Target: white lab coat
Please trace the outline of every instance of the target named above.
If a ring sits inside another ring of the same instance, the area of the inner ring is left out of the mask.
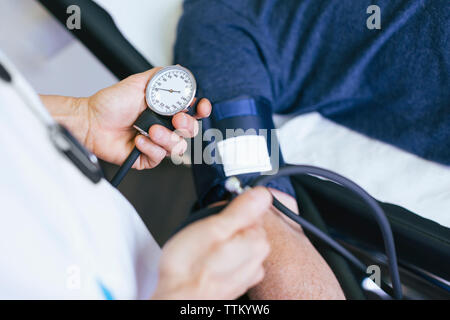
[[[38,97],[0,53],[0,62],[14,75],[14,80],[24,90],[17,90],[0,79],[0,299],[148,299],[156,286],[158,260],[160,249],[134,209],[120,193],[104,180],[97,184],[92,183],[63,155],[56,150],[49,138],[45,126],[24,102],[24,97],[38,102]],[[42,104],[38,115],[52,121]]]

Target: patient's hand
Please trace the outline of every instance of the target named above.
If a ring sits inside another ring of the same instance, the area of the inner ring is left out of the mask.
[[[269,209],[271,205],[271,197],[269,192],[263,188],[259,187],[248,191],[231,202],[221,213],[201,220],[190,225],[178,233],[164,246],[160,263],[160,276],[157,289],[152,299],[236,299],[263,279],[264,275],[263,262],[269,253],[269,246],[263,226],[263,216]]]
[[[101,90],[89,98],[73,98],[54,96],[41,96],[42,101],[57,120],[64,125],[90,150],[101,159],[116,164],[122,164],[134,147],[136,145],[142,153],[132,168],[141,169],[153,168],[158,165],[165,156],[174,152],[181,154],[186,150],[187,145],[183,137],[189,138],[195,136],[198,132],[198,123],[196,119],[207,117],[211,111],[211,105],[207,99],[202,99],[197,108],[197,115],[194,117],[182,112],[173,117],[172,123],[177,130],[175,134],[161,125],[153,125],[148,132],[151,139],[141,135],[136,136],[136,130],[132,127],[134,123],[147,106],[145,100],[145,89],[148,82],[151,78],[160,68],[155,68],[146,72],[133,75],[110,87]]]

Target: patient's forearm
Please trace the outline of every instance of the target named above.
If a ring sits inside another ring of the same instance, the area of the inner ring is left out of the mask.
[[[336,278],[327,264],[310,242],[299,226],[273,208],[273,214],[265,215],[265,228],[271,244],[271,252],[264,265],[266,273],[264,280],[249,291],[250,298],[255,299],[345,299],[344,295]],[[272,190],[272,194],[292,210],[298,212],[295,199],[277,190]]]

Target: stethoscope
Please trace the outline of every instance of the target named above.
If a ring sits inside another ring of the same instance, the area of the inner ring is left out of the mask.
[[[94,184],[98,183],[103,177],[103,173],[96,156],[89,151],[82,145],[76,139],[66,128],[54,121],[50,114],[42,104],[39,98],[32,89],[13,67],[4,57],[0,56],[0,80],[13,88],[22,99],[27,107],[46,128],[50,139],[55,148],[61,153],[84,175]]]

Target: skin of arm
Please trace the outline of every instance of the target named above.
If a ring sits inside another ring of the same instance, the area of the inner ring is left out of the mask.
[[[265,274],[263,262],[269,253],[270,248],[263,225],[264,218],[271,204],[271,196],[267,189],[259,187],[247,191],[235,199],[224,209],[219,214],[205,218],[190,225],[179,232],[164,245],[160,263],[160,277],[158,286],[151,299],[236,299],[263,279]]]
[[[90,119],[88,103],[88,98],[80,98],[51,95],[40,95],[41,100],[54,119],[59,123],[63,124],[85,147],[89,148],[87,139],[90,127],[89,119]]]
[[[301,227],[289,219],[276,209],[272,207],[263,219],[263,224],[272,249],[264,264],[266,275],[263,281],[249,290],[248,294],[251,299],[266,299],[271,300],[282,299],[323,300],[327,299],[336,300],[346,299],[335,276],[323,258],[317,251],[303,232]],[[270,189],[271,193],[287,207],[298,213],[297,201],[291,196],[274,189]]]
[[[317,251],[303,232],[302,228],[272,206],[269,206],[261,221],[271,248],[270,253],[264,262],[265,278],[246,293],[252,300],[344,300],[345,296],[336,278],[324,259]],[[298,213],[297,201],[291,196],[278,190],[270,188],[270,193],[291,210]],[[216,206],[226,204],[225,200],[211,205]]]

